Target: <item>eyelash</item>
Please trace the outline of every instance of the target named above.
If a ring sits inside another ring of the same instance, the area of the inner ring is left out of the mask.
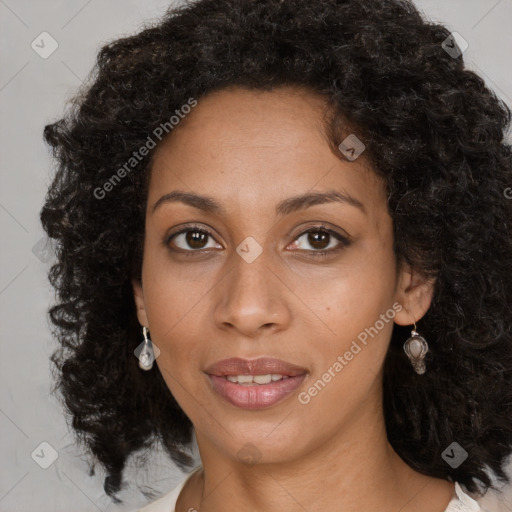
[[[337,252],[350,245],[351,240],[337,232],[328,228],[324,224],[316,226],[313,226],[302,232],[297,235],[294,240],[295,241],[300,238],[305,234],[322,232],[327,233],[337,239],[340,243],[334,248],[316,251],[314,250],[304,251],[315,257],[323,257]],[[181,234],[186,233],[191,231],[205,234],[212,238],[215,238],[211,232],[205,228],[194,225],[191,225],[175,233],[169,234],[164,240],[164,245],[170,249],[169,244],[172,240],[172,239]],[[192,256],[196,253],[201,252],[201,248],[196,250],[183,250],[177,251],[183,253],[188,257]]]

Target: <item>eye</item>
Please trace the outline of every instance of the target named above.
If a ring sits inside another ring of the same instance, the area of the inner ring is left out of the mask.
[[[335,253],[350,245],[351,241],[349,238],[323,225],[314,226],[303,232],[295,239],[295,246],[302,251],[310,253],[311,256],[317,257]],[[205,249],[219,248],[222,249],[221,245],[215,243],[212,232],[204,228],[195,226],[188,226],[180,231],[169,235],[164,240],[164,244],[174,251],[191,255],[195,252],[200,252]],[[314,249],[308,249],[303,246],[308,244]]]
[[[324,256],[330,253],[335,253],[347,246],[351,243],[348,237],[342,235],[334,230],[326,228],[324,224],[320,226],[315,226],[300,234],[296,239],[295,245],[300,249],[311,253],[313,257]],[[314,248],[312,250],[304,247],[307,245]]]
[[[198,252],[199,250],[213,248],[223,248],[219,244],[207,246],[209,237],[213,241],[213,234],[208,230],[194,226],[190,226],[176,233],[169,235],[164,242],[166,246],[170,246],[172,250],[176,250],[171,246],[171,243],[179,248],[177,252]]]

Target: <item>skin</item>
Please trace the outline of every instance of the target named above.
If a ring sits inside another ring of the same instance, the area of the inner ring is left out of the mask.
[[[179,496],[176,511],[225,512],[227,502],[232,510],[271,511],[320,511],[443,512],[454,493],[454,484],[415,472],[397,455],[387,440],[382,405],[382,370],[394,323],[410,326],[427,312],[432,298],[433,284],[405,266],[399,270],[393,248],[393,223],[387,211],[385,186],[360,155],[353,163],[339,158],[328,146],[322,120],[324,104],[322,98],[308,91],[288,87],[266,92],[231,87],[203,97],[191,112],[155,150],[149,186],[142,282],[132,282],[140,325],[149,327],[152,340],[161,352],[156,362],[171,392],[193,423],[204,470],[190,478]],[[215,361],[231,357],[276,357],[308,369],[308,375],[296,393],[266,409],[251,411],[237,408],[215,393],[204,370]],[[396,303],[404,306],[307,405],[296,398],[326,372],[360,334]],[[334,190],[348,194],[363,204],[365,212],[350,204],[329,201],[277,217],[274,209],[280,201],[309,191],[324,192]],[[225,209],[222,213],[208,213],[181,202],[164,202],[153,212],[153,206],[161,196],[175,190],[211,196]],[[312,252],[340,246],[334,235],[315,247],[304,231],[323,225],[349,237],[352,243],[327,256],[313,257]],[[164,244],[165,235],[192,223],[213,233],[197,245],[188,245],[184,234]],[[262,253],[249,264],[235,250],[250,235],[261,245]],[[238,452],[249,444],[255,445],[259,459],[254,463],[243,462]]]

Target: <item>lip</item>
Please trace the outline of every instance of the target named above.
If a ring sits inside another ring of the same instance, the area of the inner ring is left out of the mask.
[[[291,377],[295,377],[307,373],[306,369],[279,359],[263,357],[254,360],[250,360],[239,358],[233,358],[221,360],[208,367],[205,371],[208,375],[220,377],[242,375],[254,375],[279,374]]]
[[[303,374],[267,384],[246,386],[230,382],[225,377],[213,375],[209,375],[214,391],[234,406],[244,409],[250,410],[261,409],[273,406],[287,397],[291,394],[299,387],[306,377],[306,374]]]
[[[290,395],[302,384],[308,372],[302,367],[274,358],[261,358],[254,360],[249,360],[238,358],[232,358],[219,361],[211,366],[206,370],[214,391],[234,406],[244,409],[252,410],[270,407],[281,401]],[[266,384],[246,386],[228,381],[226,376],[247,375],[265,375],[268,374],[280,374],[288,378]]]

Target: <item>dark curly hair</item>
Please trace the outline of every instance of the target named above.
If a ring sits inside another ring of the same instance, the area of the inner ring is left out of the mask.
[[[114,183],[111,177],[188,101],[231,86],[270,91],[280,86],[295,86],[324,98],[330,113],[326,125],[332,150],[344,159],[337,146],[352,132],[367,145],[363,155],[387,184],[388,206],[394,227],[394,248],[397,260],[436,280],[431,307],[417,326],[430,344],[427,373],[418,377],[404,357],[402,343],[410,332],[395,324],[384,366],[384,409],[388,439],[398,454],[417,472],[463,484],[469,491],[481,494],[494,485],[492,473],[503,482],[510,482],[504,469],[512,444],[512,203],[504,192],[512,183],[512,152],[504,137],[512,114],[477,74],[464,68],[463,58],[444,51],[450,31],[443,25],[430,22],[407,0],[200,0],[169,9],[162,18],[131,36],[117,39],[101,47],[94,70],[61,119],[45,127],[44,136],[58,165],[40,215],[46,233],[54,242],[57,260],[48,275],[60,298],[48,313],[61,346],[52,356],[56,385],[78,438],[108,472],[103,488],[114,499],[123,486],[122,473],[129,456],[158,440],[182,470],[194,462],[187,452],[192,438],[192,424],[172,396],[158,368],[142,373],[133,352],[142,340],[136,316],[131,279],[140,279],[147,189],[152,151],[142,157]],[[470,454],[466,461],[454,470],[440,455],[454,441]],[[97,192],[110,180],[111,185],[105,198]]]

